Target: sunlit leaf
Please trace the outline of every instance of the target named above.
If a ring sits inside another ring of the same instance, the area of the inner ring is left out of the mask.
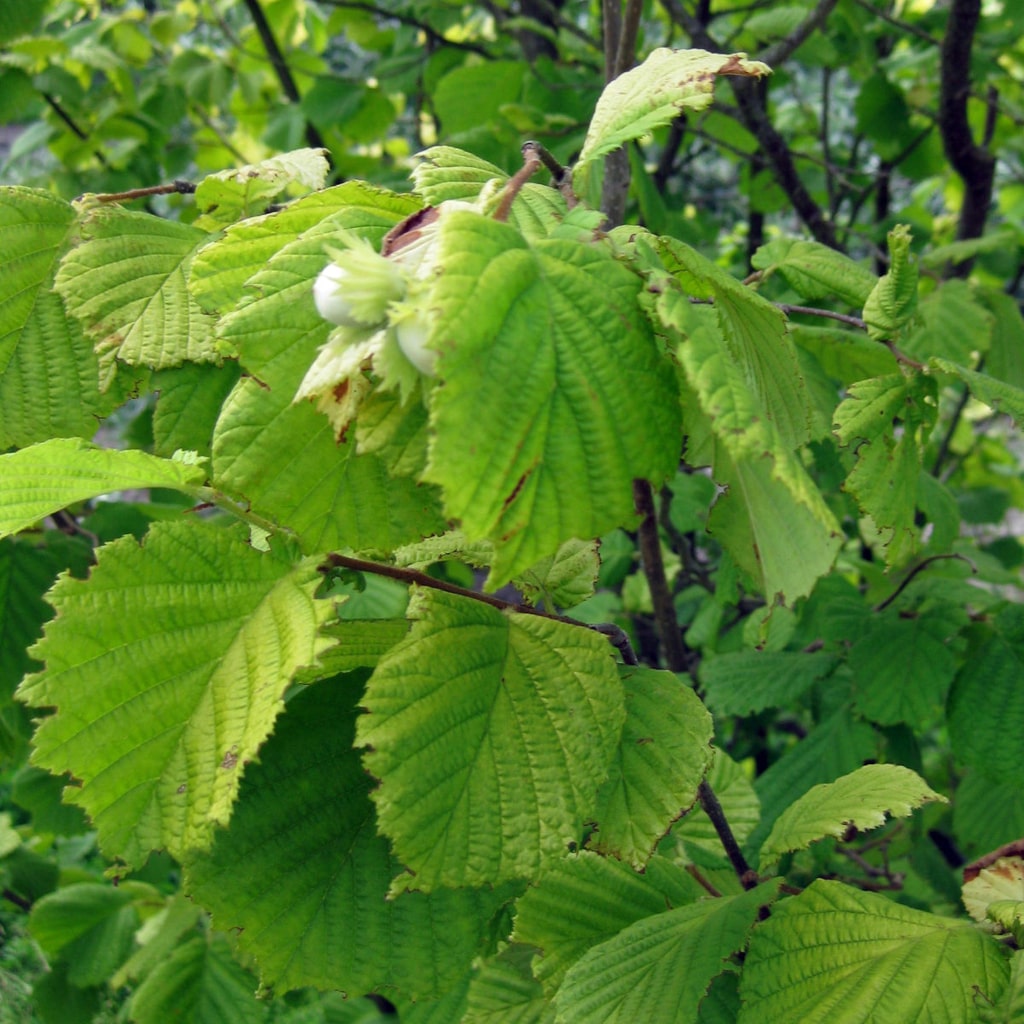
[[[271,554],[260,554],[227,531],[193,522],[154,524],[142,546],[129,536],[99,549],[97,565],[86,582],[62,577],[48,597],[59,611],[32,652],[46,667],[23,682],[18,695],[35,707],[56,707],[36,731],[34,763],[57,773],[70,772],[79,782],[66,793],[69,801],[83,807],[96,824],[105,853],[136,866],[154,849],[166,849],[176,856],[210,843],[215,825],[228,821],[242,772],[272,728],[293,675],[328,644],[316,634],[329,611],[329,603],[312,600],[319,578],[313,563],[292,564]]]
[[[897,904],[881,895],[860,891],[838,882],[817,880],[803,893],[776,906],[770,918],[755,928],[745,962],[739,991],[743,1000],[738,1024],[827,1024],[841,1019],[846,1024],[904,1024],[908,1021],[942,1020],[951,1024],[967,1024],[977,1019],[978,1007],[992,1001],[1004,988],[1008,975],[1007,958],[999,945],[965,921],[933,915]]]
[[[373,792],[382,831],[392,839],[397,855],[412,874],[396,879],[396,887],[432,890],[441,885],[472,885],[533,876],[543,862],[563,854],[579,840],[599,783],[605,778],[625,717],[621,687],[607,640],[596,632],[532,615],[507,615],[485,604],[425,589],[416,593],[410,605],[412,631],[380,661],[368,684],[364,703],[370,713],[359,721],[358,736],[367,769],[381,781]]]
[[[804,848],[824,835],[841,838],[851,825],[861,830],[868,830],[882,826],[887,816],[906,817],[917,807],[932,801],[945,802],[945,798],[931,790],[916,773],[900,765],[871,763],[833,782],[817,785],[795,801],[777,818],[760,854],[762,867],[775,861],[783,853]]]

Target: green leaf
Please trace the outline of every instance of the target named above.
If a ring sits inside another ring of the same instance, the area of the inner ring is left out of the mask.
[[[225,400],[239,378],[240,370],[237,363],[232,361],[219,367],[188,365],[160,372],[154,376],[152,383],[159,396],[153,417],[154,449],[157,454],[171,455],[179,449],[196,451],[207,458],[210,454],[214,426]]]
[[[823,1024],[841,1019],[845,1024],[903,1024],[909,1021],[941,1020],[950,1024],[967,1024],[977,1019],[977,1007],[997,997],[1007,982],[1008,966],[1001,947],[968,922],[933,915],[899,905],[882,896],[856,890],[837,882],[816,880],[805,892],[776,906],[770,918],[754,929],[739,988],[743,1003],[738,1024]]]
[[[666,907],[692,904],[707,893],[684,870],[665,858],[657,856],[650,861],[644,874],[638,874],[620,861],[583,851],[576,856],[559,862],[518,900],[513,937],[514,941],[537,947],[541,951],[533,965],[535,975],[550,994],[560,986],[568,969],[589,949],[610,940],[633,922],[661,913]]]
[[[774,862],[784,853],[805,848],[824,836],[842,837],[850,825],[863,831],[881,827],[887,816],[908,817],[914,808],[933,801],[947,802],[945,798],[931,790],[916,773],[900,765],[890,764],[868,764],[833,782],[815,786],[792,803],[777,819],[760,852],[761,867]]]
[[[240,948],[258,963],[263,983],[279,993],[304,986],[345,990],[350,996],[393,987],[416,999],[438,998],[462,975],[481,948],[489,921],[513,894],[507,890],[440,889],[432,893],[412,892],[387,900],[389,881],[400,868],[379,831],[369,794],[373,784],[352,747],[360,689],[349,680],[338,679],[315,685],[290,700],[276,730],[247,774],[229,830],[219,833],[209,853],[192,856],[186,864],[186,890],[212,910],[219,928],[237,930]]]
[[[68,980],[80,987],[103,984],[130,952],[135,932],[139,924],[139,916],[133,902],[139,894],[130,884],[118,887],[96,883],[82,883],[64,887],[44,897],[34,904],[29,920],[31,934],[51,958],[61,957],[69,963]]]
[[[954,797],[954,831],[960,848],[967,856],[978,856],[1024,835],[1024,791],[1019,784],[1019,772],[1004,778],[990,777],[976,770],[968,770],[956,790]]]
[[[530,962],[535,950],[527,946],[511,946],[493,959],[486,962],[474,976],[469,987],[466,1012],[459,1024],[555,1024],[555,1007],[545,998],[542,986],[531,974]]]
[[[856,308],[862,308],[878,280],[876,275],[844,254],[821,243],[800,239],[779,238],[759,247],[751,261],[751,265],[762,272],[765,278],[778,272],[803,300],[811,301],[836,296]]]
[[[132,995],[130,1005],[131,1018],[139,1024],[159,1024],[174,1019],[187,1020],[192,1024],[257,1024],[264,1019],[265,1009],[254,997],[254,979],[233,957],[231,947],[225,935],[211,934],[192,939],[179,947],[147,976]]]
[[[949,642],[967,622],[967,615],[958,608],[945,613],[930,610],[909,618],[901,616],[883,616],[870,622],[853,643],[849,655],[849,664],[854,676],[854,706],[865,717],[882,725],[893,725],[904,721],[920,733],[934,725],[942,713],[946,695],[957,669],[957,660]]]
[[[993,408],[1011,417],[1018,423],[1024,422],[1024,388],[1010,384],[984,373],[972,370],[948,360],[934,357],[930,362],[933,366],[962,380],[968,387],[975,398]]]
[[[898,225],[888,233],[890,264],[888,272],[879,280],[864,303],[863,315],[870,337],[880,340],[894,339],[911,319],[916,311],[918,278],[916,259],[910,252],[911,238],[910,228],[905,225]]]
[[[995,778],[1020,778],[1024,770],[1024,750],[1020,741],[1024,724],[1024,693],[1020,685],[1024,664],[1020,648],[995,635],[971,653],[956,678],[949,696],[947,714],[950,742],[954,753],[959,760]]]
[[[167,487],[191,492],[205,480],[205,471],[199,463],[182,459],[165,459],[135,450],[116,450],[99,448],[77,438],[55,438],[12,453],[0,455],[0,537],[12,534],[75,502],[113,491],[150,487]]]
[[[877,755],[875,731],[853,715],[850,708],[842,706],[809,732],[803,740],[787,751],[756,780],[755,788],[761,803],[762,814],[760,822],[750,835],[744,849],[755,852],[767,837],[779,815],[796,799],[817,784],[831,781],[856,769],[867,759]]]
[[[72,207],[46,192],[16,187],[1,187],[0,192],[0,232],[5,240],[0,254],[0,450],[31,444],[49,437],[94,434],[97,418],[109,412],[120,398],[101,395],[99,363],[91,345],[75,321],[68,318],[58,295],[51,289],[58,259],[68,246],[75,216]]]
[[[809,439],[811,414],[810,401],[795,349],[782,312],[691,247],[674,239],[659,238],[656,251],[675,284],[659,300],[658,309],[665,319],[684,333],[695,322],[688,307],[692,296],[712,299],[723,349],[741,385],[751,396],[752,411],[744,409],[740,415],[753,417],[748,423],[756,434],[758,421],[767,416],[784,447],[794,450]]]
[[[944,283],[919,302],[917,322],[901,343],[901,351],[921,361],[926,361],[933,357],[945,358],[959,364],[970,363],[975,352],[987,352],[990,346],[994,323],[994,317],[979,300],[975,292],[966,281],[955,279]]]
[[[189,281],[189,291],[205,309],[227,311],[237,304],[245,292],[246,282],[256,277],[282,249],[329,217],[362,233],[372,227],[379,234],[420,207],[414,196],[401,195],[358,181],[350,181],[303,197],[280,210],[229,226],[224,233],[199,251],[192,263]],[[317,261],[314,276],[328,261],[321,244],[316,251]],[[254,284],[258,288],[276,281],[260,277]],[[248,324],[254,331],[262,327],[255,318]],[[256,291],[254,297],[258,302],[263,292]],[[248,336],[243,329],[239,335]]]
[[[207,242],[210,235],[190,225],[116,207],[101,206],[90,209],[78,227],[84,241],[64,256],[54,284],[69,310],[92,340],[101,359],[107,365],[115,357],[123,362],[160,369],[185,363],[218,361],[214,340],[214,319],[200,308],[188,291],[189,265],[198,248]]]
[[[711,104],[716,75],[759,77],[770,73],[768,66],[760,62],[746,60],[744,54],[721,55],[701,50],[676,50],[657,48],[638,66],[614,79],[603,91],[595,109],[584,144],[573,170],[574,187],[577,194],[585,194],[589,164],[624,144],[670,122],[685,111],[701,111]]]
[[[530,601],[544,600],[545,606],[550,610],[573,607],[593,595],[601,565],[598,550],[598,542],[570,539],[562,544],[554,554],[542,559],[519,576],[516,581],[518,587]]]
[[[31,653],[47,663],[43,671],[24,680],[18,695],[32,706],[58,708],[38,727],[33,762],[56,773],[69,772],[81,783],[67,790],[67,800],[84,808],[96,824],[105,853],[139,866],[151,850],[164,848],[177,858],[189,849],[209,845],[215,825],[228,821],[241,774],[272,728],[292,676],[328,644],[316,632],[330,611],[329,603],[311,599],[319,578],[312,561],[293,566],[272,554],[260,554],[231,533],[195,522],[155,523],[141,547],[129,536],[99,549],[97,564],[87,582],[62,577],[48,597],[59,613]]]
[[[409,632],[409,622],[404,619],[385,619],[345,620],[328,624],[322,631],[322,635],[335,641],[334,645],[320,655],[317,672],[320,676],[350,671],[362,667],[373,667]]]
[[[413,629],[378,665],[368,685],[364,703],[370,713],[358,723],[358,744],[369,747],[364,759],[368,771],[382,781],[373,793],[382,831],[392,839],[398,857],[415,876],[396,879],[396,891],[413,885],[428,892],[440,885],[473,885],[534,876],[541,864],[562,854],[579,839],[598,786],[605,777],[625,719],[621,687],[607,640],[592,631],[532,615],[505,614],[481,603],[434,591],[415,591],[410,607]]]
[[[439,317],[430,338],[444,385],[431,393],[431,422],[435,433],[425,476],[442,487],[448,515],[459,518],[470,539],[490,538],[496,542],[496,558],[489,584],[495,587],[556,550],[565,539],[593,537],[634,519],[632,480],[638,478],[664,480],[678,461],[680,413],[673,368],[660,352],[637,303],[641,281],[617,262],[605,247],[555,239],[537,241],[532,249],[514,228],[471,213],[455,211],[441,223],[441,272],[428,301]]]
[[[978,1008],[980,1024],[1020,1024],[1024,1019],[1024,950],[1017,949],[1010,958],[1010,975],[1008,983],[1001,995],[992,1005],[983,1005]]]
[[[213,441],[214,486],[248,503],[253,510],[295,533],[304,551],[313,553],[340,548],[361,551],[388,550],[444,528],[437,492],[407,477],[391,478],[382,460],[371,454],[357,454],[354,439],[339,442],[329,421],[308,404],[292,405],[293,388],[277,384],[269,390],[252,378],[242,378],[223,406]],[[301,366],[302,354],[296,351],[286,357],[290,366]]]
[[[768,708],[792,705],[816,682],[829,676],[838,662],[833,655],[825,653],[808,654],[796,652],[737,651],[703,659],[700,666],[699,678],[706,691],[706,702],[717,714],[747,716]]]
[[[712,718],[692,689],[672,673],[637,667],[621,669],[626,705],[626,721],[608,779],[599,790],[594,818],[598,826],[588,845],[602,854],[612,854],[641,871],[672,822],[694,803],[696,791],[711,762]]]
[[[419,161],[413,169],[412,176],[416,190],[429,206],[437,206],[448,200],[474,201],[487,182],[494,180],[501,181],[507,180],[507,173],[494,164],[466,151],[450,146],[433,146],[418,154]]]
[[[698,1021],[699,1007],[713,979],[725,969],[727,959],[746,945],[747,937],[761,909],[774,901],[782,880],[775,880],[736,896],[710,899],[641,919],[611,939],[589,950],[569,971],[555,999],[560,1021],[566,1024],[633,1024],[637,1021],[669,1020],[683,1024]]]
[[[52,609],[42,600],[60,568],[58,562],[48,550],[10,539],[0,540],[0,765],[22,752],[31,730],[25,710],[13,702],[13,693],[24,674],[35,666],[27,652],[29,647],[40,635],[43,623],[52,616]]]
[[[857,461],[844,486],[853,494],[863,512],[871,517],[881,534],[887,566],[902,565],[918,547],[918,532],[914,520],[918,499],[918,479],[921,469],[921,450],[935,419],[934,382],[922,376],[908,377],[898,373],[853,384],[847,390],[847,398],[839,405],[835,415],[835,432],[843,446],[850,447],[856,452]]]
[[[312,192],[323,188],[329,171],[329,165],[324,150],[307,148],[281,154],[254,164],[210,174],[199,183],[195,192],[195,203],[201,214],[204,225],[212,226],[231,223],[263,211],[268,203],[290,189]]]

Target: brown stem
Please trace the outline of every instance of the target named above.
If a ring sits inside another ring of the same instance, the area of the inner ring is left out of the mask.
[[[963,181],[965,189],[957,234],[958,239],[971,239],[980,237],[984,231],[994,183],[995,157],[986,149],[976,144],[970,127],[967,108],[970,91],[970,65],[975,33],[981,12],[981,0],[952,0],[946,32],[941,45],[939,110],[938,121],[947,158]],[[957,276],[965,276],[970,272],[971,260],[965,260],[954,266],[951,272]]]
[[[301,103],[301,96],[291,72],[258,0],[242,0],[249,12],[262,43],[283,91],[290,103],[297,105]],[[314,148],[328,149],[316,126],[307,121],[305,127],[305,136],[309,145]]]
[[[719,837],[728,858],[745,889],[753,889],[758,883],[757,874],[749,866],[726,818],[722,807],[708,782],[704,779],[698,788],[698,799],[702,808],[709,818]]]
[[[121,202],[157,195],[170,194],[191,194],[195,192],[197,186],[193,183],[182,180],[176,180],[171,183],[128,190],[123,192],[98,194],[93,197],[96,201],[108,203]]]
[[[511,177],[506,185],[498,206],[493,216],[494,220],[503,222],[507,221],[513,203],[523,186],[543,164],[542,159],[538,152],[538,144],[534,142],[525,142],[521,148],[524,160],[524,166]]]
[[[641,518],[638,528],[639,547],[644,571],[651,594],[656,626],[666,665],[673,672],[687,672],[690,664],[690,656],[683,639],[675,611],[673,596],[667,580],[661,549],[660,535],[652,486],[648,481],[638,479],[633,482],[634,504]]]

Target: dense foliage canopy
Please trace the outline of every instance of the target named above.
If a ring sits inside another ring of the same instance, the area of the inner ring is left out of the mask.
[[[346,1024],[548,1024],[1024,1021],[1024,615],[1020,422],[1024,406],[1024,6],[1008,0],[661,0],[434,2],[415,0],[0,0],[0,391],[0,1021]]]

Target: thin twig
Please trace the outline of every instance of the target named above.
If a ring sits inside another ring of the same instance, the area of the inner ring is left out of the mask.
[[[835,320],[863,330],[867,329],[867,323],[860,318],[826,309],[786,303],[774,303],[775,306],[787,315],[793,313],[820,317]]]
[[[182,180],[176,180],[168,184],[138,188],[116,193],[101,193],[92,197],[95,201],[109,203],[129,201],[156,195],[177,194],[191,194],[195,192],[197,187],[194,183]]]
[[[493,216],[494,220],[503,222],[507,221],[513,203],[524,185],[543,164],[542,159],[538,152],[538,144],[534,142],[525,142],[521,148],[524,161],[524,166],[510,178],[505,187],[499,204]]]

